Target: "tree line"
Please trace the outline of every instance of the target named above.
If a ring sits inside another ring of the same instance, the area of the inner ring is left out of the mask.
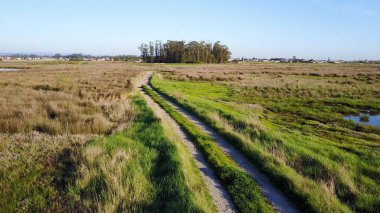
[[[202,41],[192,41],[188,42],[182,41],[169,40],[165,43],[161,42],[163,41],[149,42],[148,44],[142,43],[139,48],[141,52],[141,57],[144,62],[149,63],[227,63],[231,56],[231,53],[226,45],[222,45],[220,41],[213,43]]]

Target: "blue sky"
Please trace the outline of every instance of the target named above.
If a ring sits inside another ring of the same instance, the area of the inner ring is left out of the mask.
[[[142,42],[158,40],[206,40],[214,42],[219,40],[229,46],[235,57],[290,57],[294,55],[300,58],[341,59],[380,59],[380,0],[374,0],[228,0],[186,0],[135,1],[121,0],[67,0],[63,1],[53,0],[0,0],[0,52],[4,53],[13,52],[31,53],[36,52],[85,53],[98,55],[107,54],[139,54],[137,47]]]

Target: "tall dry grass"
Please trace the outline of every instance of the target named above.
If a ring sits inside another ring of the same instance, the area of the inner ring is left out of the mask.
[[[28,67],[16,72],[0,72],[0,132],[11,133],[38,131],[42,133],[55,134],[69,133],[74,134],[90,133],[95,134],[101,134],[119,131],[129,126],[133,117],[128,102],[129,94],[133,86],[131,79],[144,68],[123,63],[77,63],[55,64],[51,62],[40,63],[12,62],[11,67]],[[0,63],[0,67],[5,66],[10,66],[8,62],[4,64]]]
[[[1,211],[7,212],[48,211],[70,211],[79,210],[81,206],[73,203],[74,199],[67,190],[77,179],[85,157],[82,151],[82,146],[92,139],[104,134],[119,132],[130,127],[135,119],[134,109],[130,106],[129,97],[133,88],[133,77],[145,68],[124,63],[115,63],[49,62],[25,62],[0,62],[0,67],[8,67],[21,68],[16,72],[0,72],[0,197]],[[121,150],[115,159],[98,158],[100,166],[113,161],[115,165],[107,181],[116,182],[112,178],[120,177],[117,169],[121,164],[126,163],[124,158],[125,150]]]

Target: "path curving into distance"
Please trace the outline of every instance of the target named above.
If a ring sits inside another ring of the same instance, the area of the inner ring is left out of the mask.
[[[214,174],[213,170],[208,164],[200,152],[189,138],[186,133],[182,131],[180,127],[173,118],[162,109],[157,103],[152,100],[150,96],[146,95],[143,90],[140,89],[142,95],[148,105],[154,112],[157,117],[163,120],[166,120],[170,126],[180,137],[185,145],[187,149],[194,159],[196,163],[196,165],[200,171],[206,185],[215,205],[219,212],[227,212],[232,213],[237,211],[227,191],[223,187],[219,181]],[[146,73],[136,84],[137,87],[141,88],[142,85],[148,85],[149,80],[152,75],[151,73]]]
[[[239,166],[243,170],[249,174],[260,186],[262,195],[268,200],[277,212],[288,213],[292,213],[299,212],[295,205],[290,202],[286,195],[276,188],[265,175],[261,172],[239,151],[234,147],[224,140],[224,138],[222,137],[211,128],[196,117],[189,113],[181,107],[167,99],[167,98],[156,91],[150,84],[148,80],[146,85],[154,91],[169,104],[176,110],[196,125],[208,135],[212,137],[216,142],[225,154],[231,157]],[[150,78],[152,74],[148,77]]]

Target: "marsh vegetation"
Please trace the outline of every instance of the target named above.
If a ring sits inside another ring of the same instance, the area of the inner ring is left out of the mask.
[[[216,208],[194,161],[184,146],[171,135],[170,131],[151,111],[135,89],[135,81],[143,71],[158,70],[150,82],[158,91],[204,121],[242,153],[294,201],[301,210],[316,212],[376,212],[380,207],[380,169],[380,127],[365,124],[380,112],[380,64],[284,64],[256,63],[212,65],[208,64],[137,64],[117,62],[92,62],[70,61],[22,62],[1,62],[0,67],[18,69],[18,72],[0,72],[0,205],[5,212],[34,211],[168,211],[215,212]],[[233,199],[235,205],[242,212],[262,211],[271,212],[272,208],[261,195],[257,183],[240,169],[237,165],[216,146],[213,140],[157,97],[156,101],[175,119],[201,151]],[[356,115],[358,122],[346,118],[351,115]]]
[[[39,211],[45,209],[58,209],[65,208],[67,198],[65,190],[75,177],[75,171],[81,160],[81,150],[84,145],[98,136],[117,131],[132,125],[134,117],[133,110],[128,101],[128,95],[132,89],[131,79],[137,74],[138,69],[132,70],[122,64],[86,64],[82,62],[69,63],[51,62],[2,62],[1,67],[19,68],[18,72],[2,72],[0,79],[0,114],[1,172],[0,185],[3,193],[0,200],[3,210],[10,211]]]
[[[280,187],[301,204],[301,208],[308,209],[317,212],[345,212],[356,211],[375,212],[380,206],[379,168],[380,164],[380,127],[357,123],[343,118],[348,114],[358,114],[363,111],[380,112],[380,76],[377,72],[379,65],[347,64],[267,64],[183,66],[158,66],[160,73],[151,80],[153,86],[209,124],[242,152]]]
[[[200,174],[186,149],[181,148],[175,143],[167,138],[160,121],[147,106],[135,89],[134,84],[144,67],[126,63],[86,62],[66,62],[53,61],[49,62],[5,62],[0,65],[6,67],[10,66],[28,68],[15,72],[3,72],[0,77],[0,152],[0,202],[1,210],[6,212],[75,211],[97,211],[104,212],[127,211],[166,211],[173,212],[179,209],[195,212],[216,212],[215,207]]]

